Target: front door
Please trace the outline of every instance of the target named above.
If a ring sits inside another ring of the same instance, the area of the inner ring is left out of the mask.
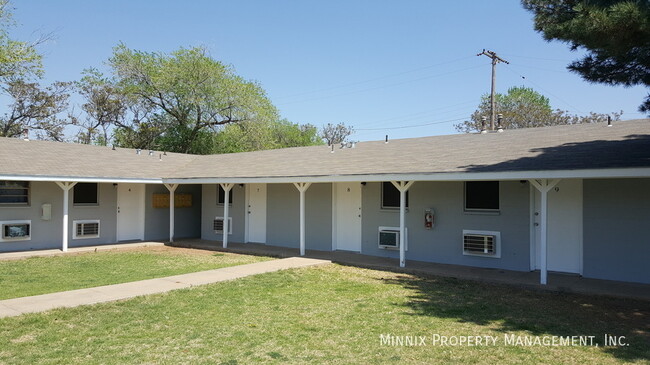
[[[267,199],[267,184],[248,184],[248,202],[247,206],[248,224],[248,242],[261,243],[266,243],[266,221]]]
[[[335,183],[333,187],[335,203],[333,218],[333,248],[337,250],[341,250],[361,252],[361,184],[357,182],[349,183]]]
[[[552,189],[548,192],[547,239],[547,269],[551,271],[582,274],[582,224],[583,220],[582,213],[582,180],[571,179],[569,180],[562,180]],[[534,244],[535,256],[535,268],[540,269],[541,248],[539,243],[541,238],[541,226],[540,211],[541,193],[535,189],[534,214],[535,240]]]
[[[144,208],[145,184],[135,184],[119,183],[117,186],[117,241],[138,240],[144,240]]]

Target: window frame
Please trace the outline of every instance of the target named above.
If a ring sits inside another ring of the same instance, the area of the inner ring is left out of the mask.
[[[99,183],[91,183],[81,182],[75,184],[72,190],[72,202],[74,207],[95,207],[99,206],[100,199],[99,201],[100,188]],[[75,198],[77,197],[76,191],[77,187],[81,184],[94,184],[96,187],[96,202],[94,203],[79,203],[75,202]]]
[[[101,224],[99,219],[93,219],[89,220],[74,220],[72,230],[73,234],[72,238],[76,240],[79,239],[89,239],[100,238],[101,232]],[[93,235],[78,235],[77,230],[77,226],[80,224],[88,224],[90,223],[96,223],[97,225],[97,234]]]
[[[0,190],[4,189],[5,190],[27,190],[25,195],[27,202],[2,202],[2,196],[22,196],[24,195],[4,195],[0,194],[0,206],[5,207],[27,207],[31,206],[31,182],[24,180],[19,181],[9,180],[0,180]],[[2,187],[7,183],[25,183],[26,187],[22,188]]]
[[[383,181],[385,182],[381,182],[380,195],[380,208],[383,210],[388,210],[392,211],[401,209],[400,208],[399,203],[399,197],[400,193],[398,189],[390,182],[389,182]],[[397,192],[398,196],[397,200],[398,204],[397,206],[386,206],[384,203],[384,191],[385,191],[384,187],[386,184],[390,184]],[[407,191],[406,194],[406,210],[408,210],[409,206],[409,191]]]
[[[225,200],[225,191],[221,186],[220,184],[217,184],[217,206],[224,206]],[[229,192],[229,207],[233,207],[233,196],[234,198],[233,188],[231,188]],[[223,191],[223,195],[224,201],[220,201],[221,194],[219,193]]]
[[[496,214],[500,213],[501,209],[501,198],[500,189],[501,185],[500,181],[496,180],[487,180],[485,181],[465,181],[463,185],[463,208],[464,212],[469,213],[488,213]],[[497,183],[497,200],[498,208],[468,208],[467,204],[468,200],[468,188],[467,190],[468,183]]]
[[[32,230],[32,225],[31,220],[11,220],[7,221],[0,221],[0,242],[26,241],[31,240]],[[21,237],[15,237],[5,236],[5,226],[10,226],[12,225],[28,225],[28,235]]]

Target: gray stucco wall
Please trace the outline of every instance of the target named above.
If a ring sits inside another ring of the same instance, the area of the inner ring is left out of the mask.
[[[214,217],[223,217],[223,204],[217,204],[217,184],[206,184],[202,186],[202,207],[201,230],[201,239],[210,240],[222,241],[223,237],[221,233],[214,233],[213,226]],[[232,189],[233,193],[233,201],[229,211],[229,215],[232,219],[232,233],[229,237],[229,241],[236,242],[244,242],[246,205],[245,196],[245,186],[240,186],[239,184],[235,184]]]
[[[409,243],[405,258],[413,260],[525,271],[529,270],[530,255],[529,214],[529,184],[517,181],[509,181],[500,183],[500,214],[464,213],[464,182],[417,182],[409,189],[409,207],[406,216]],[[399,227],[399,210],[381,210],[381,183],[368,183],[362,189],[362,254],[392,257],[399,257],[399,251],[378,248],[378,226]],[[462,233],[463,229],[497,231],[501,232],[501,258],[467,256],[462,254]],[[435,210],[435,227],[429,231],[424,228],[424,211],[427,207]]]
[[[300,207],[300,195],[294,184],[267,184],[267,244],[288,247],[299,247],[300,239],[300,223],[299,219]],[[326,183],[317,183],[310,186],[306,192],[305,201],[305,224],[306,228],[305,237],[305,243],[306,249],[323,250],[331,250],[332,246],[332,184]]]
[[[583,190],[584,206],[583,276],[602,279],[650,283],[650,242],[644,229],[648,224],[650,216],[650,179],[611,179],[607,180],[584,180]]]
[[[55,248],[61,248],[62,228],[61,224],[63,217],[63,190],[53,182],[30,182],[30,205],[19,207],[0,206],[0,220],[31,220],[31,240],[25,241],[0,242],[0,251],[16,251]],[[69,195],[69,247],[115,243],[116,236],[116,188],[111,184],[99,184],[99,206],[73,206],[73,191]],[[100,219],[100,237],[89,239],[73,239],[73,221],[78,220],[95,220]],[[41,204],[52,204],[52,215],[51,220],[41,220]]]
[[[187,193],[192,194],[192,206],[185,208],[175,208],[175,218],[174,232],[176,238],[196,238],[200,237],[201,227],[201,218],[202,196],[201,185],[179,185],[175,193],[179,194],[183,194]],[[151,184],[146,186],[145,193],[145,240],[152,240],[169,241],[169,208],[153,208],[152,203],[153,194],[156,193],[168,194],[168,189],[162,185],[155,185]]]

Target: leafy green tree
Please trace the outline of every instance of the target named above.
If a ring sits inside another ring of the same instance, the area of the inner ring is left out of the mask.
[[[154,138],[155,147],[176,152],[205,154],[214,152],[215,148],[213,134],[218,131],[220,126],[236,123],[269,123],[278,119],[278,113],[258,83],[245,80],[234,73],[233,69],[210,57],[204,48],[180,49],[170,54],[141,52],[127,48],[123,43],[115,48],[109,61],[115,80],[115,84],[132,104],[148,110],[148,117],[129,123],[119,124],[116,133],[119,144],[131,140],[147,140],[142,136],[147,136],[154,131],[165,132]]]
[[[571,63],[568,69],[579,74],[586,80],[592,82],[628,86],[641,85],[650,86],[650,1],[644,0],[522,0],[523,7],[534,14],[534,26],[536,31],[540,32],[547,41],[557,40],[569,44],[572,50],[582,49],[588,51],[584,57]],[[650,93],[639,108],[641,112],[650,113]]]
[[[317,128],[309,124],[301,125],[284,120],[265,123],[255,122],[244,122],[225,126],[219,133],[215,135],[215,153],[230,153],[293,147],[324,144],[319,137]]]
[[[12,18],[11,3],[7,0],[0,0],[0,79],[3,84],[21,79],[28,78],[35,76],[41,76],[43,72],[41,55],[36,51],[36,46],[47,38],[43,38],[32,43],[28,42],[11,39],[9,31],[15,24]]]
[[[604,114],[592,113],[586,116],[579,116],[558,109],[552,110],[549,99],[530,88],[522,87],[511,87],[506,94],[495,94],[497,112],[503,115],[502,125],[503,129],[510,129],[559,125],[587,123],[602,122],[607,121],[608,115]],[[490,99],[488,94],[482,96],[480,104],[469,120],[454,126],[458,131],[467,133],[482,130],[482,116],[490,116]],[[619,120],[623,112],[609,115],[614,120]]]

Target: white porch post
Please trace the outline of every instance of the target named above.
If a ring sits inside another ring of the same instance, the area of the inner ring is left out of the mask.
[[[540,284],[547,285],[547,222],[548,192],[561,180],[557,179],[554,180],[543,179],[539,180],[530,180],[530,183],[541,193],[540,210],[540,265]]]
[[[228,242],[229,222],[228,217],[229,219],[229,194],[231,190],[234,185],[233,183],[222,183],[220,185],[224,191],[224,199],[223,222],[223,236],[222,240],[223,248],[227,248]]]
[[[179,184],[164,184],[170,192],[170,201],[169,206],[170,210],[169,215],[170,219],[169,226],[169,243],[173,243],[174,236],[175,212],[175,191]]]
[[[69,207],[69,192],[76,184],[76,182],[58,182],[57,180],[56,184],[63,189],[63,220],[62,249],[63,253],[68,251],[68,237]]]
[[[405,245],[406,241],[405,226],[406,197],[406,193],[415,181],[391,181],[392,184],[399,190],[400,194],[400,259],[400,267],[405,267]]]
[[[300,255],[303,256],[305,255],[305,193],[311,184],[312,183],[293,183],[300,192]]]

